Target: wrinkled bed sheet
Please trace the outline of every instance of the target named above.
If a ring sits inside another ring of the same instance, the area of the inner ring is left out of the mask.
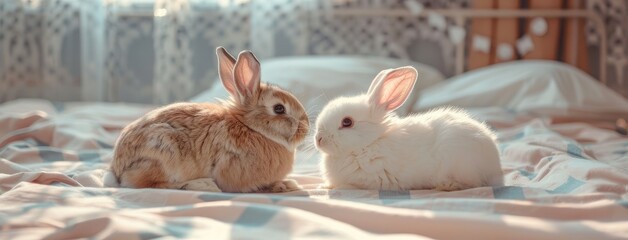
[[[317,170],[317,155],[314,151],[300,152],[292,177],[305,188],[301,191],[279,194],[224,194],[174,190],[118,188],[107,169],[116,137],[125,125],[150,110],[151,106],[117,104],[77,103],[52,103],[47,101],[23,99],[0,105],[0,239],[43,239],[91,238],[140,239],[160,237],[183,238],[239,239],[338,238],[366,239],[375,238],[408,239],[628,239],[628,139],[610,130],[601,129],[582,123],[549,125],[547,120],[502,109],[480,109],[474,113],[492,125],[499,134],[506,187],[486,187],[454,192],[441,192],[429,190],[398,191],[330,190],[317,188],[322,181]]]

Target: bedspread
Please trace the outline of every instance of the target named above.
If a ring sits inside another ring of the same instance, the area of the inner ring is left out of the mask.
[[[108,239],[144,239],[160,237],[216,239],[270,239],[311,238],[375,239],[379,238],[404,239],[628,239],[628,139],[610,130],[600,129],[584,123],[550,124],[544,119],[500,109],[478,110],[477,116],[488,122],[498,132],[506,187],[484,187],[452,192],[441,192],[429,190],[395,191],[354,190],[333,190],[318,188],[323,181],[317,171],[317,153],[300,152],[291,177],[303,185],[304,190],[279,194],[235,194],[156,189],[120,189],[108,170],[113,145],[121,129],[130,122],[150,110],[153,106],[92,103],[53,103],[46,101],[26,99],[0,104],[0,239],[56,239],[79,238]]]

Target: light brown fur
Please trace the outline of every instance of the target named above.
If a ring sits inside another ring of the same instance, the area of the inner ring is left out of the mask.
[[[112,170],[122,187],[187,189],[188,183],[197,179],[213,179],[220,190],[227,192],[285,191],[294,188],[293,182],[283,180],[292,169],[295,148],[305,137],[309,128],[308,118],[300,102],[291,94],[275,86],[261,84],[248,96],[239,100],[236,93],[230,101],[217,104],[209,103],[175,103],[152,111],[124,128],[115,146]],[[273,105],[278,103],[286,105],[286,114],[273,114]]]

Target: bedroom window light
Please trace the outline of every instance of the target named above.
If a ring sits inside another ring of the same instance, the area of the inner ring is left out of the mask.
[[[152,6],[155,2],[157,0],[129,0],[128,3],[128,4],[137,6],[139,5],[143,6],[147,5],[151,5]],[[108,1],[112,1],[110,0],[105,0]]]
[[[159,9],[156,9],[154,12],[154,16],[157,17],[162,17],[166,16],[168,12],[167,9],[163,8]]]
[[[121,4],[121,8],[116,13],[121,16],[132,17],[145,17],[149,16],[158,17],[163,17],[178,10],[176,7],[172,8],[161,8],[155,9],[156,0],[129,0]],[[188,4],[194,9],[198,11],[203,11],[203,9],[214,7],[225,8],[237,7],[241,5],[248,4],[252,0],[214,0],[194,1],[188,0]],[[111,0],[102,0],[105,1],[113,1]],[[25,2],[29,0],[21,0]],[[40,0],[32,0],[35,1],[42,1]]]
[[[250,0],[218,0],[218,5],[222,7],[228,7],[232,4],[238,6],[236,5],[241,5],[250,2]]]
[[[21,0],[21,2],[28,5],[33,8],[39,8],[41,4],[42,0]]]

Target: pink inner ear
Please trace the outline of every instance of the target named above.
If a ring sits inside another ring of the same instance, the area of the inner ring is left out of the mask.
[[[249,96],[255,92],[258,85],[260,68],[259,69],[259,64],[252,54],[241,54],[236,65],[234,74],[235,73],[236,78],[235,80],[240,92],[247,96]]]
[[[228,59],[224,59],[220,61],[220,75],[223,85],[230,94],[235,96],[237,94],[236,89],[235,83],[233,79],[233,69],[234,65],[231,63],[225,61],[229,61]]]
[[[246,68],[247,72],[245,73],[247,76],[245,79],[245,84],[249,93],[250,93],[254,92],[256,83],[256,79],[258,78],[257,74],[259,74],[259,69],[258,65],[249,60],[248,60],[244,63],[248,64],[248,67]]]
[[[220,79],[222,83],[225,88],[232,96],[237,97],[238,93],[236,87],[236,83],[234,82],[234,78],[233,73],[235,65],[235,60],[224,48],[220,47],[216,49],[216,53],[218,58]]]
[[[380,93],[380,97],[378,103],[380,106],[384,106],[387,111],[395,110],[403,104],[411,92],[413,87],[414,81],[414,77],[412,73],[404,70],[398,70],[389,74],[383,81],[382,88]]]

